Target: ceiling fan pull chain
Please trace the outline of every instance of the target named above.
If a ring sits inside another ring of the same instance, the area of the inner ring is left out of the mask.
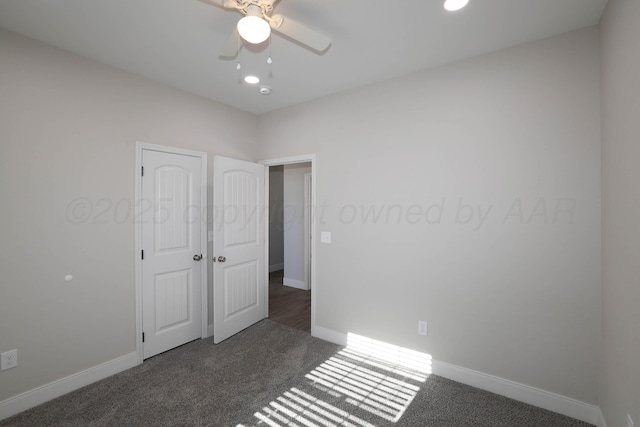
[[[240,36],[238,32],[237,39],[237,44],[238,48],[237,49],[238,55],[238,59],[236,68],[238,71],[241,70],[240,56],[241,54],[240,50],[241,46]]]
[[[271,49],[271,34],[269,37],[269,44],[268,42],[269,51],[267,60],[267,64],[272,64]]]

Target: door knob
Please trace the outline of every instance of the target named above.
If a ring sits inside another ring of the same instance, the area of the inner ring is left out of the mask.
[[[200,261],[202,259],[202,255],[201,254],[197,254],[193,256],[193,260],[196,261]]]
[[[222,256],[219,256],[217,259],[218,262],[224,262],[226,261],[226,257]]]

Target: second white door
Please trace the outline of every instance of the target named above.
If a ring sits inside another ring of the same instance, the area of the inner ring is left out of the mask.
[[[214,261],[214,342],[218,343],[266,317],[265,296],[265,229],[264,182],[265,166],[254,163],[216,156],[213,163],[214,233],[213,257]]]

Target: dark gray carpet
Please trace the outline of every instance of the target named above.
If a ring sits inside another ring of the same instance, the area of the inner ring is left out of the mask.
[[[303,426],[506,426],[590,426],[585,423],[433,375],[422,381],[414,379],[406,372],[391,371],[384,363],[374,363],[350,354],[341,347],[312,337],[300,331],[265,320],[216,346],[211,339],[196,341],[150,359],[139,366],[88,386],[0,422],[0,426]]]

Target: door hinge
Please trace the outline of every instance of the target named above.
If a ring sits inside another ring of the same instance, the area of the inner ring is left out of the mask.
[[[141,259],[144,260],[144,250],[141,250]]]
[[[141,166],[141,176],[144,176],[144,166]]]
[[[144,344],[145,340],[145,334],[143,331],[142,336],[142,341]]]

